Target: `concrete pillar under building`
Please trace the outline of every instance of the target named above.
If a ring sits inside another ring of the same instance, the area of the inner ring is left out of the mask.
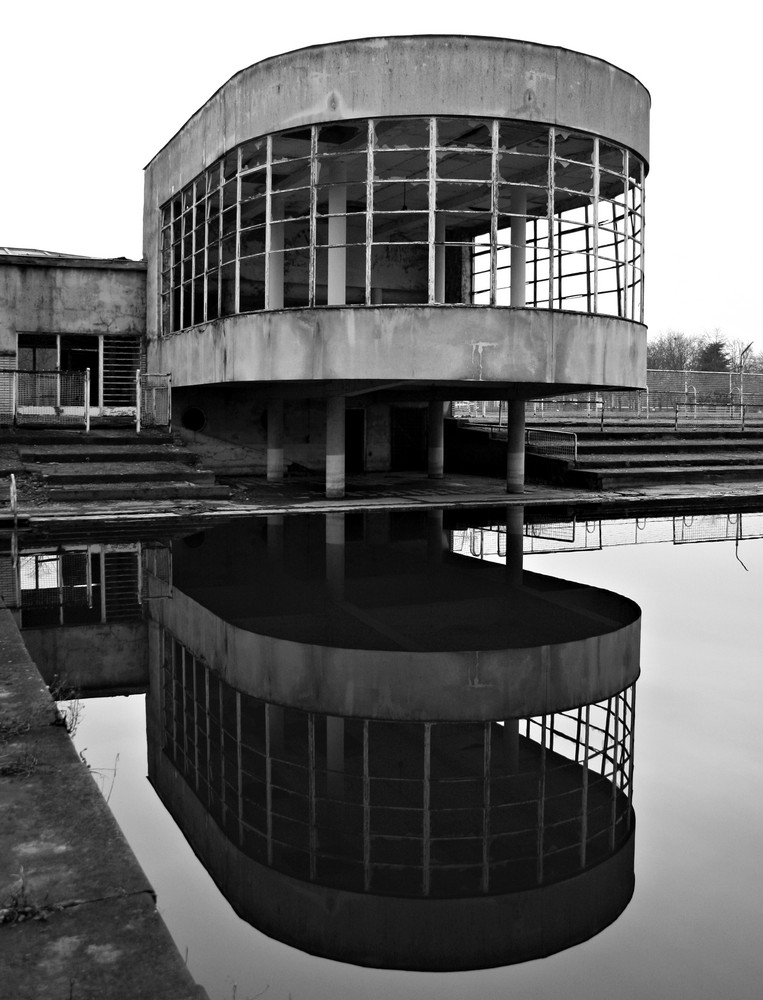
[[[326,402],[326,497],[331,498],[343,498],[345,494],[345,397],[329,397]]]
[[[510,228],[511,249],[510,258],[510,306],[515,307],[524,307],[526,303],[526,222],[527,200],[526,190],[516,188],[512,190],[511,207],[512,214]]]
[[[270,399],[267,405],[267,459],[266,463],[267,481],[272,482],[282,482],[284,475],[283,419],[284,405],[282,399]]]
[[[503,727],[504,749],[507,773],[517,773],[519,764],[519,719],[505,719]]]
[[[336,601],[342,601],[344,597],[345,563],[345,515],[341,512],[325,514],[325,571],[328,588],[332,598]]]
[[[326,716],[326,755],[327,777],[327,793],[330,798],[344,798],[344,719],[340,717]]]
[[[435,302],[440,303],[445,303],[445,248],[444,244],[445,238],[445,223],[443,219],[438,216],[435,222],[435,268],[434,272],[435,278]]]
[[[346,237],[347,221],[346,217],[347,203],[346,166],[337,163],[332,165],[330,174],[331,184],[329,190],[328,248],[327,305],[344,305],[346,301]]]
[[[428,425],[428,478],[442,478],[444,469],[444,404],[440,401],[435,400],[429,402]]]
[[[266,519],[267,527],[266,544],[268,559],[271,564],[271,573],[275,567],[280,571],[282,567],[284,546],[284,515],[268,515]]]
[[[284,256],[283,252],[284,246],[284,223],[279,221],[277,217],[271,216],[269,231],[270,241],[270,251],[268,257],[268,309],[280,309],[284,307]],[[271,211],[275,212],[279,210],[271,199]]]
[[[524,505],[518,504],[506,507],[506,580],[512,586],[521,586],[523,582],[524,517]]]
[[[524,492],[525,461],[525,404],[523,400],[509,400],[507,406],[507,493],[520,494]]]
[[[443,531],[443,511],[441,507],[427,511],[427,555],[429,563],[436,565],[442,563],[443,555],[449,546]]]

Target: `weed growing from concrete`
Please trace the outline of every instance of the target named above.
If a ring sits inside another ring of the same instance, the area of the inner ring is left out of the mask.
[[[75,734],[82,717],[83,707],[78,690],[69,684],[65,678],[56,678],[49,686],[49,690],[56,704],[56,717],[53,723],[66,729],[67,733],[71,736]]]
[[[50,911],[49,907],[36,903],[30,895],[23,868],[17,876],[17,882],[9,893],[0,909],[0,925],[19,923],[29,920],[45,920]]]

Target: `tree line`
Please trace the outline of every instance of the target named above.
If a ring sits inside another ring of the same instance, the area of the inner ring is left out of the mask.
[[[647,368],[678,371],[688,370],[701,371],[763,372],[763,352],[754,353],[754,343],[739,338],[728,340],[722,336],[718,330],[701,334],[686,334],[672,329],[647,340]]]

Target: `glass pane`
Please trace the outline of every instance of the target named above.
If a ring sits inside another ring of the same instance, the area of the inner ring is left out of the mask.
[[[265,198],[260,198],[241,203],[240,214],[240,226],[243,229],[258,225],[264,225],[266,220],[266,202]]]
[[[289,192],[272,194],[272,218],[278,221],[291,218],[309,217],[310,211],[310,190],[306,188]]]
[[[240,257],[246,257],[258,253],[264,253],[265,249],[265,227],[261,226],[256,228],[243,231],[240,236]]]
[[[373,246],[371,265],[371,287],[372,301],[384,304],[419,304],[428,302],[428,247],[424,245],[399,245]]]
[[[491,203],[491,188],[489,184],[475,183],[438,182],[436,193],[436,204],[438,209],[458,209],[472,211],[490,211]]]
[[[304,306],[309,304],[309,250],[305,249],[288,251],[284,255],[284,307]]]
[[[310,180],[310,162],[308,158],[278,163],[271,168],[271,184],[274,191],[290,189],[309,186]]]
[[[265,305],[265,255],[247,258],[240,263],[240,311],[246,311],[264,309]]]
[[[429,216],[425,213],[374,213],[373,222],[373,242],[426,242],[428,238]]]
[[[365,183],[353,183],[345,185],[345,203],[347,212],[365,212],[367,191]],[[318,187],[316,194],[317,203],[316,210],[319,215],[326,215],[329,211],[329,202],[331,191],[335,190],[336,186],[327,184]]]
[[[380,183],[375,184],[373,189],[374,207],[377,211],[428,211],[428,203],[429,187],[427,183],[398,182]]]
[[[499,123],[499,149],[543,156],[548,156],[548,142],[549,130],[548,126],[519,122]]]
[[[347,122],[326,124],[318,128],[318,153],[346,151],[365,148],[367,142],[368,126],[366,121],[360,122]]]
[[[311,148],[311,128],[307,126],[272,136],[272,161],[287,160],[310,156]]]
[[[437,119],[437,144],[441,146],[488,149],[492,147],[491,123],[466,119]]]
[[[319,158],[317,162],[317,178],[320,183],[338,183],[342,182],[359,183],[365,183],[367,176],[367,157],[364,153],[339,156],[324,156]]]
[[[572,160],[580,163],[593,164],[593,149],[594,143],[592,138],[574,133],[566,133],[558,128],[555,133],[555,157],[559,159]]]
[[[267,148],[266,139],[260,138],[244,143],[241,149],[241,170],[243,171],[252,169],[265,164]]]
[[[608,170],[623,174],[623,154],[622,150],[603,141],[600,141],[599,158],[599,162],[601,170]]]
[[[374,159],[374,176],[381,179],[397,179],[401,180],[416,179],[426,179],[428,175],[428,151],[411,151],[403,149],[403,150],[376,152]]]
[[[428,119],[379,119],[374,124],[377,149],[412,148],[429,147],[429,123]]]
[[[257,171],[241,177],[241,201],[244,202],[253,198],[264,197],[266,193],[265,171]]]
[[[437,176],[443,178],[486,180],[491,180],[492,174],[492,162],[490,154],[482,152],[442,152],[437,152]]]

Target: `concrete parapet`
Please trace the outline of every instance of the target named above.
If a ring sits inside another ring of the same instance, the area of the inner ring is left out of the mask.
[[[0,920],[0,992],[18,1000],[67,995],[82,1000],[150,997],[154,1000],[203,1000],[207,993],[193,981],[156,909],[154,891],[126,842],[88,770],[76,752],[65,727],[56,724],[56,709],[7,609],[0,607]]]

